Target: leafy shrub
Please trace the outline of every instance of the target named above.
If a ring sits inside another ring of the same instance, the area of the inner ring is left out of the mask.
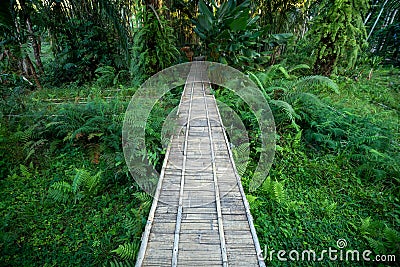
[[[177,59],[179,52],[176,47],[176,37],[173,32],[173,28],[169,25],[167,20],[162,15],[157,13],[155,9],[148,6],[139,12],[137,17],[141,19],[141,24],[135,31],[133,41],[131,66],[130,68],[131,74],[136,84],[139,85],[145,80],[159,71],[171,66]]]

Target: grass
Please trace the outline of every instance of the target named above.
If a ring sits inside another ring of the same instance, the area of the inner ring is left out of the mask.
[[[340,95],[338,96],[323,94],[322,95],[326,100],[341,109],[350,109],[355,113],[361,116],[369,115],[373,116],[375,121],[383,123],[399,133],[400,103],[400,78],[399,80],[400,70],[397,68],[379,68],[374,74],[370,80],[364,78],[360,81],[356,82],[348,79],[338,79],[340,86]]]

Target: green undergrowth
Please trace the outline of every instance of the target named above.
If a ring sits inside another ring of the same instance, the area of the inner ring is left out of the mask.
[[[268,264],[272,266],[285,266],[289,263],[294,266],[346,266],[354,264],[358,266],[377,266],[376,262],[371,263],[362,260],[362,251],[372,250],[371,259],[377,255],[395,255],[398,261],[400,253],[400,186],[400,170],[399,99],[400,95],[398,69],[382,69],[376,72],[371,80],[364,79],[356,81],[341,77],[336,77],[332,80],[318,76],[298,77],[285,66],[275,66],[262,73],[255,73],[250,75],[265,93],[274,116],[277,129],[277,144],[274,162],[268,177],[256,191],[249,192],[247,186],[252,173],[249,167],[256,163],[251,161],[242,177],[242,182],[246,190],[258,236]],[[332,261],[325,255],[321,262],[317,260],[321,255],[322,250],[338,249],[337,243],[338,239],[345,239],[348,245],[342,250],[360,250],[360,261]],[[224,90],[217,90],[216,97],[227,104],[239,101],[231,92]],[[302,253],[306,250],[316,251],[316,261],[301,261]],[[300,261],[290,261],[288,254],[292,249],[300,252]],[[231,105],[242,118],[248,117],[248,111]],[[277,256],[278,250],[285,250],[287,262],[279,261]],[[386,261],[382,266],[394,264]],[[257,159],[256,155],[251,152],[250,156]],[[247,124],[246,127],[255,127]]]
[[[128,171],[122,150],[121,137],[122,124],[129,101],[136,89],[122,86],[109,88],[100,87],[96,84],[81,87],[73,85],[68,88],[52,88],[29,93],[24,93],[18,96],[18,108],[11,109],[7,106],[2,106],[0,141],[0,193],[2,197],[0,201],[0,245],[1,255],[0,266],[117,266],[134,262],[140,243],[140,239],[148,214],[152,198],[141,190]],[[170,92],[154,106],[146,130],[148,146],[147,152],[157,166],[162,163],[165,151],[160,147],[160,141],[162,122],[179,101],[180,88]]]
[[[336,240],[343,239],[347,241],[346,249],[371,250],[374,254],[392,254],[399,257],[400,230],[399,175],[399,69],[384,68],[376,70],[370,81],[363,77],[357,81],[342,77],[303,76],[309,67],[303,64],[291,67],[282,64],[273,66],[260,73],[248,73],[265,95],[274,115],[277,132],[277,144],[274,162],[266,180],[257,190],[249,192],[249,184],[255,168],[259,145],[257,123],[248,106],[235,97],[229,90],[219,89],[214,90],[216,97],[237,112],[249,132],[250,143],[247,147],[234,147],[234,155],[247,148],[253,161],[236,163],[245,189],[262,249],[269,255],[271,249],[276,251],[268,265],[279,266],[287,264],[277,260],[277,250],[303,250],[312,249],[319,253],[324,249],[337,248]],[[117,266],[133,264],[140,244],[140,237],[145,225],[152,199],[139,188],[127,169],[121,146],[121,129],[125,110],[136,88],[120,85],[105,88],[103,81],[83,86],[71,85],[61,88],[50,88],[32,92],[13,90],[1,106],[0,151],[0,234],[1,266]],[[179,102],[181,87],[169,93],[154,106],[146,128],[147,156],[152,164],[159,170],[164,157],[161,130],[166,117]],[[289,262],[295,266],[338,266],[353,264],[325,259],[321,262]],[[358,266],[377,265],[361,261]]]

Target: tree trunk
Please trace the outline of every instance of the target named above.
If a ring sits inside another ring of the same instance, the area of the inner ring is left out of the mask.
[[[327,76],[330,76],[333,70],[336,61],[337,55],[334,51],[334,44],[331,39],[330,34],[326,37],[321,39],[321,43],[326,45],[325,54],[323,55],[320,54],[320,48],[318,51],[317,59],[314,65],[313,71],[316,74]]]
[[[35,82],[36,86],[40,89],[42,89],[42,87],[39,80],[35,69],[28,55],[27,54],[23,60],[24,71],[25,71],[27,76],[32,76]]]
[[[30,39],[32,43],[32,46],[36,63],[40,73],[43,74],[44,72],[44,70],[40,55],[40,46],[34,33],[32,27],[31,21],[29,15],[26,20],[27,29],[30,35]]]

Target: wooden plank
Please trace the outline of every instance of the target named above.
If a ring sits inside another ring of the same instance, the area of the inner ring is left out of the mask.
[[[180,246],[185,246],[186,248],[190,248],[192,244],[214,244],[219,246],[220,245],[220,241],[219,236],[214,233],[210,234],[201,234],[185,233],[181,233],[180,236]]]
[[[195,63],[191,67],[181,99],[178,111],[178,122],[182,127],[177,135],[169,145],[169,157],[166,156],[162,189],[157,198],[158,207],[155,209],[151,231],[148,235],[146,252],[142,261],[143,265],[150,266],[265,266],[256,256],[258,242],[248,207],[234,163],[222,122],[214,97],[209,94],[210,88],[201,81],[205,76],[203,65]]]
[[[185,207],[184,205],[183,210],[183,212],[186,214],[215,214],[216,212],[216,207]]]
[[[157,253],[158,250],[167,250],[172,255],[171,253],[173,244],[170,242],[164,242],[154,241],[154,240],[148,244],[148,252],[147,250],[148,255],[152,255],[156,253]]]
[[[151,232],[156,234],[161,233],[169,234],[173,234],[175,229],[175,221],[169,222],[161,222],[155,221],[158,222],[153,224]]]
[[[203,260],[202,262],[186,260],[181,260],[183,261],[178,263],[182,265],[180,266],[202,266],[213,267],[217,267],[224,266],[219,262],[213,261],[209,261],[204,259]]]
[[[196,220],[196,221],[189,222],[191,221],[186,221],[191,223],[183,223],[181,226],[181,232],[189,231],[194,230],[198,231],[207,230],[213,230],[218,229],[218,227],[217,220]]]
[[[217,218],[217,214],[215,213],[184,213],[182,216],[183,219],[186,220],[194,221],[197,220],[216,220]]]

